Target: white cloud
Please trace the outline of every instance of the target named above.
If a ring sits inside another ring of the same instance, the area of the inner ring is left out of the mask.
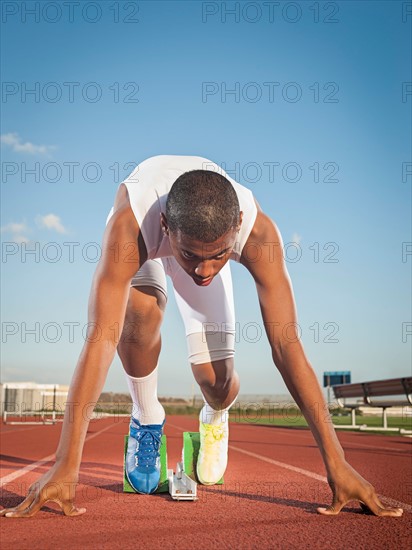
[[[292,237],[291,242],[297,244],[295,245],[300,245],[301,241],[301,236],[295,232]]]
[[[11,234],[11,238],[12,242],[20,243],[28,243],[29,239],[23,234],[30,231],[25,222],[20,223],[12,222],[2,227],[1,228],[1,233],[7,233]]]
[[[44,216],[39,216],[35,219],[40,227],[44,227],[48,229],[57,231],[59,233],[67,233],[66,229],[61,222],[60,217],[52,213]]]
[[[36,145],[30,142],[23,143],[21,139],[17,133],[10,133],[6,134],[1,134],[1,143],[5,145],[10,146],[14,152],[21,153],[38,154],[49,155],[51,151],[55,149],[55,146],[43,145]]]
[[[23,235],[15,234],[13,237],[13,241],[19,244],[24,243],[28,243],[30,242],[28,238],[27,237]]]
[[[24,222],[20,223],[16,223],[12,222],[2,227],[1,230],[3,232],[8,232],[17,233],[26,232],[28,229],[27,225]]]
[[[31,230],[25,222],[11,222],[0,228],[1,233],[10,234],[10,241],[18,243],[29,243],[30,239],[25,235],[31,232]],[[62,234],[66,234],[68,232],[62,223],[60,217],[51,213],[44,216],[38,215],[35,221],[39,227],[55,231]]]

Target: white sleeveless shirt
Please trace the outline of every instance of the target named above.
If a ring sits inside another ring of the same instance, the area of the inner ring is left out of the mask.
[[[173,184],[180,175],[191,170],[208,170],[217,172],[224,176],[233,185],[238,197],[240,209],[243,213],[243,220],[230,259],[239,262],[242,250],[253,227],[257,213],[257,208],[251,191],[228,176],[222,168],[208,159],[194,156],[159,155],[147,159],[140,163],[134,170],[123,182],[128,190],[131,207],[138,223],[147,249],[148,259],[173,256],[168,237],[161,229],[160,216],[161,212],[166,213],[166,202],[168,194]]]

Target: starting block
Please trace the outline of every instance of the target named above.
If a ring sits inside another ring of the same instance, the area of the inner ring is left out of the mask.
[[[196,472],[196,468],[200,447],[200,436],[199,432],[183,432],[183,438],[182,461],[177,463],[175,473],[172,469],[168,469],[167,458],[167,442],[166,435],[162,434],[160,450],[160,460],[161,468],[159,485],[155,493],[162,493],[169,492],[171,496],[174,500],[197,500],[197,487],[198,481]],[[129,482],[126,475],[126,455],[128,443],[128,434],[124,439],[124,461],[123,492],[132,493],[137,493]],[[224,482],[223,477],[216,483],[220,485]]]
[[[186,474],[183,469],[183,463],[178,461],[175,474],[172,469],[168,470],[169,488],[169,492],[171,496],[174,500],[197,500],[197,483]]]
[[[163,434],[161,439],[160,454],[161,472],[159,484],[157,489],[154,493],[164,493],[169,491],[168,471],[167,466],[167,442],[166,435]],[[124,460],[123,465],[124,469],[123,486],[123,492],[132,493],[136,493],[135,489],[131,486],[127,478],[125,464],[126,466],[126,456],[128,441],[128,435],[126,435],[124,441]]]

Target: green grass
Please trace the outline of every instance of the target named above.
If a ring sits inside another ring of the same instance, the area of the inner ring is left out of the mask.
[[[297,410],[288,410],[286,411],[276,411],[276,413],[269,415],[262,415],[257,418],[253,411],[249,411],[249,414],[238,415],[234,414],[229,417],[232,423],[244,423],[254,425],[261,424],[292,428],[297,427],[309,427],[301,412]],[[392,417],[388,416],[388,427],[401,428],[408,430],[412,430],[412,417]],[[377,416],[356,415],[356,424],[361,425],[365,424],[369,427],[382,427],[382,418]],[[351,416],[338,416],[332,415],[332,421],[335,426],[343,425],[351,425]],[[396,435],[398,432],[374,432],[372,433],[383,433]]]
[[[403,417],[396,417],[388,416],[387,421],[388,427],[408,429],[406,430],[412,430],[412,417],[405,416]],[[374,416],[356,415],[356,423],[359,425],[365,424],[369,427],[381,427],[383,423],[382,417]],[[345,417],[341,416],[332,416],[334,425],[351,425],[351,420],[350,416]]]
[[[295,428],[308,427],[307,423],[300,410],[293,404],[277,409],[268,409],[264,407],[257,410],[253,408],[241,408],[235,405],[230,411],[230,423],[244,423],[252,425],[257,425],[262,424],[275,426]],[[165,405],[166,415],[181,415],[198,417],[200,408],[181,404],[175,404],[171,405]],[[388,416],[388,427],[401,428],[408,430],[412,430],[412,417],[394,417]],[[371,416],[356,414],[356,424],[359,425],[365,424],[370,427],[378,427],[382,426],[382,420],[381,416]],[[332,418],[333,424],[338,425],[351,425],[351,417],[347,410],[341,409],[336,411]],[[96,407],[95,411],[109,412],[113,414],[127,413],[130,414],[130,408],[122,404],[115,408],[111,407]],[[375,434],[383,433],[387,435],[397,435],[399,432],[376,432],[371,432]],[[326,419],[325,412],[318,411],[319,417]]]

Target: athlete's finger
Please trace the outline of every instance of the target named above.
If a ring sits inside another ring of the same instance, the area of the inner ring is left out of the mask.
[[[318,507],[317,510],[318,513],[324,515],[338,515],[341,510],[346,503],[347,502],[341,501],[335,496],[334,495],[333,500],[333,501],[331,505],[327,507]]]
[[[43,497],[41,494],[37,493],[31,504],[27,507],[23,509],[16,508],[16,510],[12,512],[6,513],[6,517],[10,517],[14,518],[19,517],[31,517],[37,513],[45,503],[49,500],[47,497]]]
[[[82,515],[86,512],[86,508],[77,508],[72,501],[62,501],[62,502],[58,502],[66,516],[77,516]]]
[[[12,513],[18,511],[22,511],[29,507],[32,503],[35,498],[35,492],[31,490],[32,488],[31,489],[30,487],[28,496],[19,504],[17,506],[10,508],[6,508],[0,511],[0,516],[5,516],[10,513]]]
[[[399,516],[403,514],[403,509],[399,507],[395,507],[385,506],[381,501],[376,493],[375,494],[375,498],[380,507],[387,511],[394,512],[396,516]]]
[[[11,507],[13,508],[4,508],[1,510],[0,511],[0,517],[3,516],[4,516],[8,513],[10,513],[16,510],[16,507]]]
[[[374,495],[368,499],[361,503],[361,507],[365,512],[365,507],[372,513],[377,516],[383,516],[400,517],[403,513],[403,509],[399,508],[389,507],[385,507],[380,500],[375,492]]]

